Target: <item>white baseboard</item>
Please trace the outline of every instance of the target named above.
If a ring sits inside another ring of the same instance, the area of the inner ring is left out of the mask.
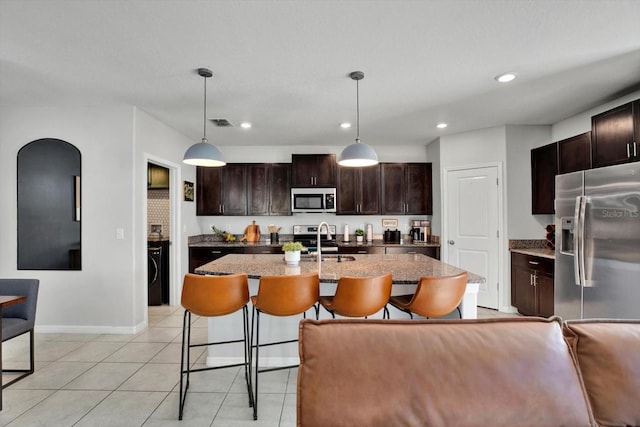
[[[136,326],[130,327],[102,326],[95,325],[83,326],[61,325],[36,325],[34,329],[36,333],[59,333],[82,334],[136,334],[148,327],[147,322],[142,322]]]

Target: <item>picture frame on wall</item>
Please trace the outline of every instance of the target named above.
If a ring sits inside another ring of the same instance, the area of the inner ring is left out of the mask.
[[[396,219],[382,219],[382,227],[397,227],[398,225],[398,220]]]
[[[193,202],[194,200],[194,183],[186,181],[184,181],[183,190],[184,188],[184,201],[188,201]]]

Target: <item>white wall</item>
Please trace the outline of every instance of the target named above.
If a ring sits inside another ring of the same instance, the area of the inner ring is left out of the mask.
[[[171,266],[170,288],[173,292],[170,296],[170,304],[178,305],[183,275],[188,272],[188,236],[201,233],[195,214],[195,202],[187,202],[183,200],[183,181],[195,182],[195,167],[183,164],[182,160],[184,153],[189,146],[199,141],[192,141],[140,109],[135,109],[134,159],[135,174],[134,187],[135,191],[134,202],[134,221],[136,225],[135,242],[135,254],[140,261],[135,264],[135,284],[143,284],[135,286],[135,305],[136,319],[138,323],[146,320],[147,308],[146,288],[147,242],[147,162],[152,160],[170,168],[170,204],[175,208],[171,213],[172,227],[170,257],[174,262]]]
[[[184,151],[192,142],[148,115],[129,105],[92,107],[11,108],[3,106],[0,112],[0,218],[0,277],[33,277],[41,280],[36,327],[40,331],[131,333],[145,326],[146,317],[146,170],[147,156],[178,167],[174,179],[177,185],[181,178],[195,181],[195,168],[180,165]],[[33,140],[46,137],[62,139],[76,146],[82,154],[82,271],[17,271],[16,157],[19,149]],[[194,203],[180,202],[179,216],[183,219],[179,232],[180,246],[186,247],[186,235],[199,233]],[[178,263],[180,277],[189,268],[185,250]],[[116,231],[120,227],[124,232],[124,240],[116,240]],[[181,195],[183,190],[180,185],[175,191]]]
[[[135,258],[132,242],[134,226],[133,219],[133,150],[132,146],[133,124],[133,108],[125,106],[107,107],[52,108],[2,108],[0,118],[0,198],[2,205],[0,212],[0,277],[32,277],[40,279],[40,286],[36,324],[39,330],[97,331],[104,330],[127,331],[135,324],[132,293]],[[82,154],[82,271],[17,271],[16,236],[17,225],[16,208],[16,158],[18,150],[24,145],[39,138],[59,138],[76,146]],[[124,228],[125,240],[115,240],[115,228]]]
[[[551,140],[551,126],[523,126],[507,125],[506,130],[506,147],[507,151],[506,170],[506,180],[507,220],[506,229],[508,239],[544,239],[546,234],[544,227],[548,224],[552,224],[554,220],[553,215],[532,215],[531,176],[531,149],[549,144]]]
[[[427,156],[427,162],[432,162],[432,181],[433,203],[432,232],[435,235],[442,235],[442,217],[441,176],[441,148],[440,138],[437,138],[428,144],[426,148]]]
[[[640,98],[640,90],[627,95],[623,96],[571,117],[556,123],[552,125],[552,141],[559,141],[591,130],[591,117],[626,103]]]

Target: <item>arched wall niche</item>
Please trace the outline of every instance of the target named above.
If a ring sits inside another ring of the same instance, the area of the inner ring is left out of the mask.
[[[81,195],[81,153],[74,145],[59,139],[45,138],[33,141],[23,146],[19,151],[17,157],[17,222],[18,226],[17,241],[18,251],[17,266],[18,270],[81,270],[81,226],[80,217]]]

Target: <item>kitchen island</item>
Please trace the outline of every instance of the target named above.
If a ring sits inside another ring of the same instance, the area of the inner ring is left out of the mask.
[[[364,277],[391,273],[393,277],[392,295],[412,294],[421,276],[445,276],[454,275],[464,271],[458,268],[421,254],[360,254],[346,255],[324,254],[319,274],[321,295],[334,295],[339,277],[346,276]],[[298,267],[292,267],[285,264],[283,254],[229,254],[194,269],[197,274],[222,275],[243,272],[248,274],[251,295],[255,295],[258,289],[259,279],[264,275],[292,275],[318,271],[318,267],[316,255],[303,255]],[[261,335],[268,341],[296,338],[300,316],[277,318],[265,315],[261,320]],[[210,342],[230,340],[237,337],[238,325],[242,325],[242,319],[239,312],[228,316],[210,318],[208,336]],[[266,347],[261,353],[260,366],[279,366],[297,363],[297,345],[295,343],[282,346]],[[480,285],[486,279],[475,274],[468,272],[467,288],[460,307],[463,318],[477,318],[477,293]],[[207,365],[211,366],[241,362],[242,348],[232,349],[210,348],[207,358]],[[406,313],[390,308],[392,318],[408,318]],[[329,313],[321,307],[320,318],[332,318]],[[314,318],[314,310],[310,309],[306,316]],[[381,317],[382,312],[370,317]]]
[[[372,254],[334,255],[323,255],[320,271],[321,294],[330,294],[335,291],[335,285],[342,276],[364,277],[391,273],[393,278],[393,295],[413,293],[421,276],[449,276],[458,274],[464,271],[458,268],[421,254]],[[246,272],[251,279],[258,279],[264,275],[281,275],[300,274],[318,271],[318,267],[316,255],[306,255],[302,257],[298,267],[292,267],[285,264],[283,255],[277,254],[230,254],[195,269],[196,273],[218,275]],[[484,277],[468,272],[467,289],[461,307],[462,318],[477,318],[477,294],[480,283],[484,283]],[[325,286],[325,284],[334,284],[334,286]]]

